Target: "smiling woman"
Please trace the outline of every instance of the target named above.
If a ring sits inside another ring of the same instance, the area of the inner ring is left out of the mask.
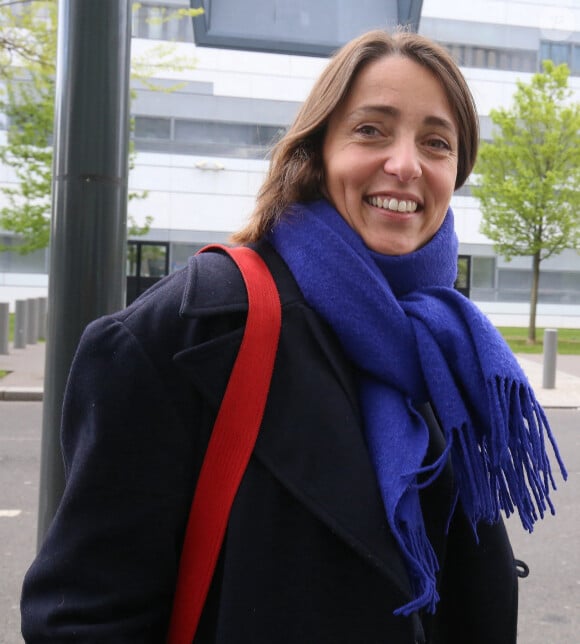
[[[456,183],[458,135],[454,117],[445,93],[438,79],[428,70],[411,60],[400,56],[392,56],[372,62],[359,73],[347,97],[329,120],[322,150],[325,180],[324,191],[329,200],[370,249],[389,255],[402,255],[416,250],[434,236],[443,221]]]
[[[398,78],[403,81],[402,90],[409,84],[415,82],[414,100],[429,101],[429,94],[413,80],[416,73],[429,79],[430,85],[445,104],[446,115],[440,118],[435,114],[425,114],[426,124],[436,125],[455,141],[456,171],[454,190],[460,188],[468,178],[476,159],[479,137],[479,120],[472,95],[464,78],[452,58],[445,50],[429,40],[407,32],[400,32],[392,37],[383,32],[373,31],[352,41],[336,54],[331,63],[317,81],[289,130],[273,149],[268,175],[259,193],[256,206],[248,225],[234,236],[234,240],[246,243],[260,239],[291,203],[312,200],[326,196],[323,151],[328,142],[327,130],[344,108],[344,103],[354,100],[353,86],[364,86],[366,77],[375,76],[371,81],[379,84],[381,91],[386,91],[391,76],[399,65],[407,66],[408,77]],[[364,109],[373,108],[385,118],[385,114],[393,119],[397,106],[372,101]],[[445,147],[444,137],[437,141],[431,141],[431,148]],[[361,136],[375,130],[362,127]]]
[[[443,49],[417,34],[371,31],[349,43],[329,62],[290,129],[275,146],[269,172],[248,225],[234,237],[258,252],[275,280],[282,306],[282,326],[268,397],[256,444],[232,506],[217,567],[195,638],[185,636],[184,643],[381,644],[512,644],[517,641],[517,566],[500,513],[517,514],[526,530],[550,509],[554,480],[547,445],[565,475],[548,422],[513,354],[485,316],[453,287],[457,274],[457,240],[449,200],[470,174],[477,152],[478,122],[471,94],[455,63]],[[189,508],[216,417],[240,342],[249,306],[242,279],[228,258],[214,250],[194,257],[187,268],[164,279],[125,310],[92,323],[83,336],[69,380],[62,425],[67,484],[59,511],[22,590],[23,631],[28,642],[164,642]],[[257,360],[250,385],[263,380],[263,361]],[[209,541],[205,521],[192,528]]]

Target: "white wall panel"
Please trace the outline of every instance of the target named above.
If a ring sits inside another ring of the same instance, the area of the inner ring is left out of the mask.
[[[468,244],[482,244],[489,245],[490,241],[480,232],[481,218],[481,213],[478,206],[477,200],[471,197],[453,197],[451,204],[455,217],[455,227],[460,242]]]
[[[232,232],[242,227],[254,207],[254,198],[220,195],[211,195],[173,194],[172,199],[172,210],[170,221],[172,228]]]
[[[213,157],[189,157],[184,155],[176,156],[158,154],[156,155],[139,156],[130,177],[130,185],[132,189],[181,193],[227,194],[254,197],[263,180],[268,163],[259,161],[247,162],[237,159],[221,159]]]
[[[467,2],[458,3],[452,0],[424,0],[422,7],[422,16],[443,19],[469,21],[542,28],[546,37],[553,37],[553,30],[559,30],[563,32],[577,30],[580,24],[580,7],[576,1],[562,2],[562,0],[471,0]]]

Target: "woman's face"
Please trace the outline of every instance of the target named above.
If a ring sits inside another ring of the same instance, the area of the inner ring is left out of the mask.
[[[369,64],[358,74],[349,93],[330,118],[322,150],[323,157],[325,194],[342,216],[372,250],[389,255],[407,254],[419,248],[432,238],[443,222],[454,188],[457,174],[458,140],[457,126],[443,88],[438,80],[430,71],[411,60],[400,56],[389,56]]]

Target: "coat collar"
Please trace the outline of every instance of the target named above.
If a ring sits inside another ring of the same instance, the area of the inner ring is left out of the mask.
[[[398,547],[388,527],[374,472],[362,432],[353,373],[330,329],[305,303],[296,282],[281,258],[267,242],[261,242],[254,247],[267,263],[278,284],[283,310],[283,324],[276,364],[285,364],[283,369],[275,368],[266,410],[254,454],[289,491],[336,534],[400,588],[404,602],[411,598],[410,584]],[[181,316],[209,321],[212,332],[208,338],[178,353],[173,360],[189,377],[197,389],[217,412],[242,336],[244,318],[239,316],[247,311],[247,298],[241,276],[227,255],[206,253],[192,259],[181,309]],[[230,320],[228,331],[213,333],[224,318]]]
[[[198,318],[247,311],[248,303],[247,296],[242,277],[240,273],[226,254],[212,251],[194,255],[190,259],[188,267],[188,275],[179,314],[183,317]],[[283,307],[302,298],[301,291],[285,263],[268,242],[262,241],[252,246],[262,257],[275,277]]]

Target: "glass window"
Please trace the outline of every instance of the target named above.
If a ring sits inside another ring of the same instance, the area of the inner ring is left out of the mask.
[[[138,116],[135,119],[135,127],[134,134],[135,138],[154,139],[171,139],[171,120],[167,118],[144,117]]]
[[[463,66],[467,67],[471,67],[474,66],[473,60],[474,54],[474,47],[469,46],[465,46],[464,48],[463,59]]]
[[[8,250],[4,251],[0,251],[0,272],[9,273],[42,274],[47,272],[48,268],[48,257],[46,249],[42,249],[23,255],[17,252]],[[8,235],[0,235],[0,245],[17,247],[18,243],[14,236]]]
[[[133,277],[138,275],[138,270],[139,248],[136,243],[128,242],[127,251],[127,258],[126,273],[127,277]]]
[[[175,119],[175,139],[179,141],[194,141],[202,143],[228,143],[232,144],[249,143],[248,125],[188,120]]]
[[[551,51],[552,53],[552,59],[555,64],[568,63],[569,65],[570,59],[571,48],[569,44],[565,43],[552,43]]]
[[[186,266],[190,257],[207,244],[203,243],[171,243],[171,271],[177,270]]]
[[[459,45],[453,44],[449,44],[448,46],[447,44],[447,49],[457,64],[462,65],[461,48]]]
[[[270,146],[275,138],[279,137],[284,128],[273,126],[268,126],[256,124],[242,124],[176,119],[174,139],[178,142],[191,142],[206,150],[212,146],[223,151],[236,151],[246,157],[240,150],[247,148],[252,149],[264,149]]]
[[[132,36],[136,38],[146,38],[147,30],[146,13],[145,8],[142,6],[135,9],[133,9],[132,18]]]
[[[520,66],[521,71],[529,72],[531,73],[535,71],[537,67],[537,57],[535,53],[529,52],[522,52],[520,55],[522,61],[521,68]]]
[[[580,45],[574,45],[573,49],[572,64],[571,71],[575,74],[580,74]]]
[[[470,284],[471,262],[471,257],[466,255],[459,255],[457,264],[458,268],[457,277],[454,286],[457,289],[465,293],[469,291]]]
[[[141,4],[133,13],[133,19],[132,32],[134,37],[141,38],[186,42],[193,42],[193,30],[192,19],[188,17],[178,17],[175,13],[179,7],[172,5],[165,5],[161,2],[154,5],[148,4]]]
[[[528,292],[531,287],[532,281],[532,274],[530,270],[514,269],[500,269],[498,272],[498,285],[500,289],[524,289]]]
[[[141,247],[141,268],[140,275],[143,277],[162,277],[166,275],[166,267],[167,253],[168,249],[166,244],[158,245],[144,243]]]
[[[139,241],[129,241],[127,247],[127,277],[164,277],[167,273],[167,268],[168,264],[167,259],[169,245],[164,242],[160,243]]]
[[[539,301],[544,302],[560,303],[571,304],[580,303],[580,273],[571,271],[542,271],[540,274],[539,297]]]
[[[532,274],[530,270],[512,269],[498,269],[497,273],[498,281],[497,300],[504,301],[525,302],[529,301],[532,281]]]
[[[510,54],[506,51],[501,51],[499,54],[499,69],[506,70],[513,69],[511,65],[511,58]]]
[[[473,51],[472,62],[475,67],[485,68],[487,64],[487,60],[486,53],[484,49],[480,47],[476,47]]]
[[[471,277],[473,288],[493,288],[495,285],[495,257],[480,257],[474,256],[472,258]]]
[[[459,64],[466,67],[491,68],[497,68],[506,70],[525,71],[534,71],[536,68],[536,62],[537,54],[533,51],[491,48],[448,43],[444,45]]]
[[[165,25],[163,21],[165,10],[160,7],[145,7],[147,28],[147,37],[153,39],[165,39]]]

